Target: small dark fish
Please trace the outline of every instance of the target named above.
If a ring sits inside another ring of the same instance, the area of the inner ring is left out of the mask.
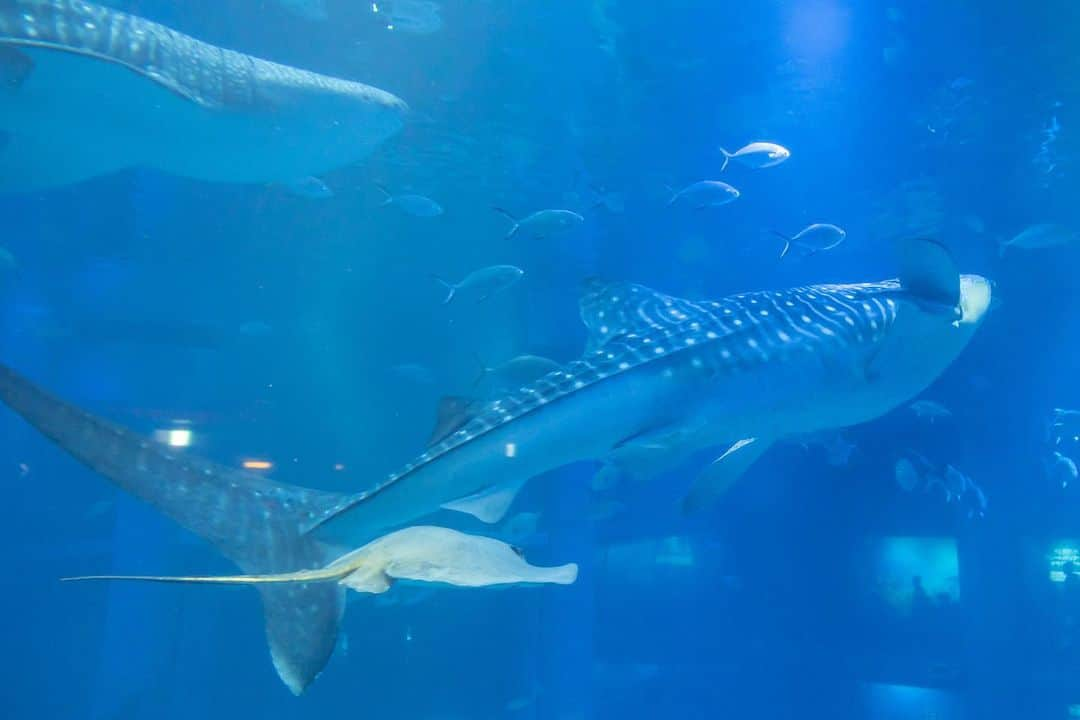
[[[901,458],[895,462],[894,475],[897,485],[904,491],[910,493],[919,487],[921,480],[919,473],[912,462],[907,458]]]
[[[381,206],[394,205],[407,214],[416,217],[430,218],[442,215],[444,211],[441,205],[426,196],[415,194],[392,194],[384,187],[380,185],[375,185],[386,196]]]
[[[15,90],[19,88],[34,69],[34,62],[30,56],[14,47],[0,44],[0,88]]]
[[[806,258],[820,252],[831,250],[843,243],[846,237],[846,231],[836,225],[824,223],[814,223],[801,230],[793,236],[788,236],[776,231],[772,232],[786,242],[780,255],[780,259],[784,258],[794,246],[804,251]]]
[[[740,192],[732,186],[722,181],[706,180],[694,183],[676,191],[669,187],[668,189],[671,195],[667,205],[672,206],[676,204],[687,205],[695,209],[702,209],[720,207],[740,198]]]
[[[726,169],[731,159],[751,169],[760,169],[775,166],[790,158],[790,151],[782,146],[768,142],[753,142],[732,153],[727,151],[723,148],[718,148],[724,157],[721,172]]]
[[[447,281],[437,276],[433,276],[434,280],[444,286],[449,291],[442,304],[447,305],[456,297],[462,295],[475,296],[478,303],[486,300],[493,295],[505,289],[519,280],[524,275],[524,271],[514,266],[508,265],[496,265],[476,270],[469,274],[461,281],[455,284]]]
[[[507,218],[514,224],[505,237],[508,239],[520,233],[534,237],[545,238],[570,231],[583,223],[584,219],[581,215],[570,210],[558,209],[547,209],[538,211],[520,219],[500,208],[493,209]]]
[[[485,397],[495,397],[525,386],[545,375],[561,368],[560,364],[547,358],[526,354],[515,357],[497,367],[487,367],[482,365],[480,372],[475,382],[480,394]]]

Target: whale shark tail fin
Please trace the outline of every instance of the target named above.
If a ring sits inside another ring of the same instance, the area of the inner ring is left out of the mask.
[[[342,501],[341,496],[279,483],[252,473],[228,468],[152,441],[86,412],[50,394],[7,367],[0,365],[0,400],[80,462],[172,518],[182,526],[209,541],[247,573],[279,573],[321,567],[327,558],[324,546],[303,534],[300,526],[332,512]],[[303,691],[322,670],[334,649],[344,606],[344,590],[333,583],[259,585],[272,660],[280,678],[296,695]]]

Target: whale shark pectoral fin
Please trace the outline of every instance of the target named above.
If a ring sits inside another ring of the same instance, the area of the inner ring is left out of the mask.
[[[26,79],[34,71],[34,62],[30,56],[14,47],[7,45],[0,45],[0,89],[16,90],[22,86]]]
[[[473,494],[442,505],[443,509],[469,514],[481,521],[488,524],[493,524],[501,521],[509,510],[528,478],[521,478],[513,481],[501,483],[490,487]]]
[[[644,482],[673,469],[687,454],[686,442],[692,428],[681,426],[662,426],[631,436],[618,443],[604,459],[604,462],[636,480]]]
[[[900,242],[898,247],[900,271],[900,282],[903,289],[920,299],[934,305],[941,306],[943,311],[958,308],[960,301],[960,274],[952,254],[942,243],[928,239],[909,239]]]
[[[768,438],[747,438],[735,442],[697,476],[682,503],[683,514],[691,514],[701,510],[714,502],[728,490],[771,446],[774,441]]]

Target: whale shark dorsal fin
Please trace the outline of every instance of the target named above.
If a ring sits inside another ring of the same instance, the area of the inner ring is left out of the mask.
[[[436,422],[427,444],[428,448],[437,444],[461,428],[478,414],[478,403],[468,398],[457,396],[445,396],[440,399],[436,411]]]
[[[581,318],[588,331],[586,352],[597,350],[613,340],[634,333],[643,334],[668,330],[677,325],[700,318],[707,313],[693,301],[666,295],[642,285],[626,282],[606,282],[593,278],[585,282],[579,303]]]
[[[898,248],[900,268],[900,283],[904,289],[921,299],[950,308],[958,307],[960,300],[960,276],[954,258],[948,249],[938,241],[927,239],[909,239],[900,242]]]

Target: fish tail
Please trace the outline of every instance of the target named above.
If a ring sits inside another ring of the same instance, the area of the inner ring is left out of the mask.
[[[384,207],[392,204],[394,199],[393,194],[384,186],[378,183],[374,183],[375,187],[381,192],[384,198],[378,207]]]
[[[333,565],[325,569],[269,574],[234,575],[216,576],[166,576],[144,575],[99,575],[77,576],[60,578],[60,582],[115,581],[190,584],[214,584],[247,585],[306,583],[337,581],[354,571],[353,567],[339,567]]]
[[[727,167],[733,155],[725,149],[719,146],[719,150],[723,156],[723,161],[719,172],[723,172]]]
[[[484,361],[480,356],[479,353],[474,352],[473,355],[477,365],[478,371],[473,383],[474,386],[478,385],[486,377],[492,372],[492,368],[488,367]]]
[[[507,211],[498,207],[493,207],[493,210],[507,218],[512,224],[512,226],[508,233],[504,236],[506,240],[514,236],[518,231],[520,227],[520,222],[516,217]]]
[[[289,573],[304,568],[320,568],[327,562],[325,547],[301,531],[310,519],[332,516],[351,497],[288,485],[174,450],[93,415],[50,394],[12,370],[0,364],[0,399],[30,424],[80,462],[206,540],[249,573]],[[296,694],[300,694],[322,670],[334,650],[344,605],[344,588],[325,583],[259,585],[265,619],[266,632],[273,663],[283,682]]]
[[[433,274],[430,277],[437,283],[444,287],[447,291],[447,294],[445,298],[442,302],[443,305],[447,305],[454,299],[457,288],[454,284],[444,279],[437,275]]]
[[[779,256],[779,259],[784,259],[788,254],[793,244],[793,238],[775,230],[771,230],[772,233],[784,241],[784,246]]]
[[[679,192],[675,189],[670,186],[665,184],[664,187],[669,194],[669,198],[666,204],[668,206],[673,205],[679,196]]]

